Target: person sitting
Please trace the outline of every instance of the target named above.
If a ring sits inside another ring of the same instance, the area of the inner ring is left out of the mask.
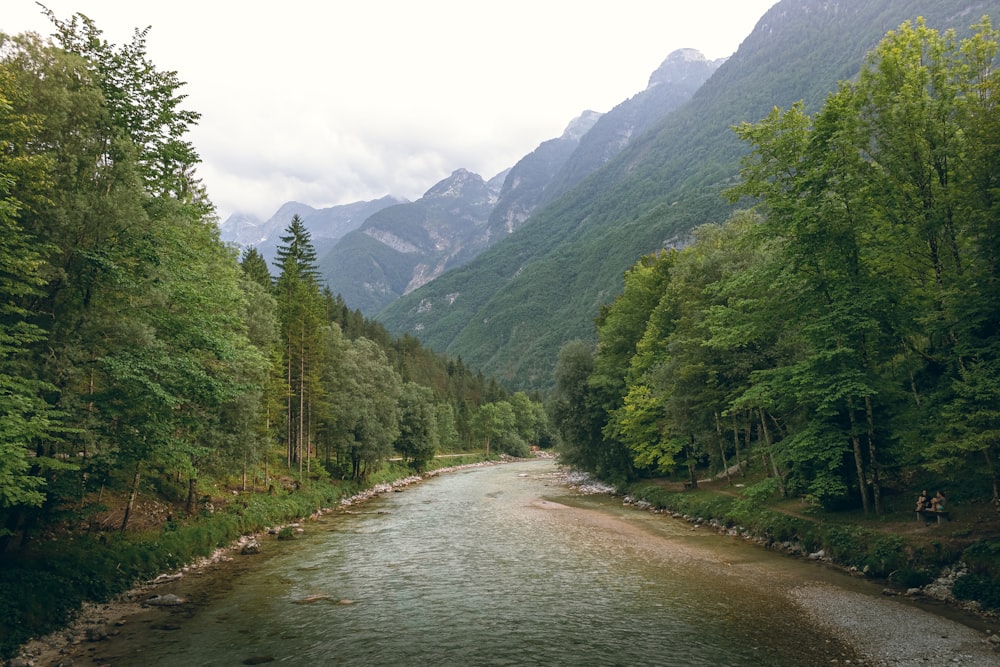
[[[942,491],[938,491],[932,501],[933,510],[939,512],[944,512],[945,510],[946,498]]]
[[[918,498],[916,502],[916,511],[919,512],[923,511],[927,509],[928,503],[927,494],[926,490],[923,490]]]

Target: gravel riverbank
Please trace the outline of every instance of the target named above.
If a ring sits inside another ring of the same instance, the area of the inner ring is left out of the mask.
[[[967,667],[983,667],[1000,664],[1000,654],[995,650],[996,642],[987,635],[970,627],[891,598],[879,599],[829,586],[812,585],[794,588],[791,592],[792,598],[812,620],[851,646],[872,665],[890,667],[944,665]]]

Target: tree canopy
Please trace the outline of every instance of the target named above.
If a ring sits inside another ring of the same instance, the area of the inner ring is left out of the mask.
[[[870,53],[858,78],[841,84],[811,116],[800,103],[734,129],[751,150],[743,160],[740,183],[728,191],[732,201],[757,201],[753,212],[737,212],[723,224],[699,227],[688,246],[646,257],[626,274],[624,293],[600,314],[592,368],[581,367],[582,351],[567,349],[556,378],[557,418],[572,460],[607,475],[607,459],[620,461],[610,473],[627,476],[669,472],[698,463],[720,470],[759,456],[777,492],[805,494],[829,504],[856,502],[867,512],[882,513],[884,486],[918,470],[984,483],[998,499],[996,416],[1000,398],[996,182],[998,33],[985,17],[966,40],[930,29],[922,20],[901,24]],[[598,446],[593,429],[580,431],[583,423],[604,424]],[[627,460],[607,454],[626,450]]]

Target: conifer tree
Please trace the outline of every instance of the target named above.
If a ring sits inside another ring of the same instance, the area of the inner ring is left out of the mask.
[[[280,272],[276,284],[276,294],[278,301],[284,351],[284,362],[287,396],[285,416],[286,422],[287,465],[298,464],[300,474],[309,467],[310,450],[314,443],[315,423],[314,403],[321,397],[321,377],[326,346],[324,340],[327,325],[324,317],[325,305],[318,281],[319,274],[316,264],[316,254],[311,242],[311,236],[299,217],[294,215],[276,252],[276,265]]]

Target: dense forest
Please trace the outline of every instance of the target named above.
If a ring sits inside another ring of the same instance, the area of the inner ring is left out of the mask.
[[[860,75],[842,85],[810,116],[800,104],[774,111],[759,123],[739,125],[736,133],[751,147],[729,199],[743,207],[722,223],[699,226],[688,244],[644,257],[626,273],[624,292],[597,317],[597,345],[575,340],[561,348],[552,414],[565,442],[565,461],[610,479],[623,481],[680,471],[695,486],[706,465],[715,473],[753,464],[767,475],[745,492],[756,497],[798,495],[825,508],[862,508],[866,514],[881,515],[887,492],[914,488],[914,480],[931,478],[964,497],[1000,497],[997,457],[1000,440],[1000,180],[1000,119],[997,102],[1000,80],[994,68],[1000,36],[985,17],[967,40],[931,29],[920,19],[889,33],[868,57]]]
[[[64,21],[48,13],[56,31],[50,40],[33,34],[0,37],[0,352],[0,551],[17,549],[37,532],[58,523],[80,525],[116,492],[127,501],[117,531],[128,529],[136,496],[146,492],[168,499],[192,516],[202,498],[224,488],[267,490],[319,479],[363,481],[394,457],[419,470],[438,452],[480,451],[521,455],[548,437],[543,407],[523,393],[511,394],[462,363],[430,352],[412,337],[394,338],[320,284],[310,234],[296,217],[290,220],[272,272],[254,248],[239,253],[220,242],[213,204],[196,174],[199,154],[184,136],[200,116],[186,108],[177,73],[158,70],[146,55],[144,30],[123,46],[111,45],[91,21],[80,14]]]
[[[358,488],[395,459],[419,471],[439,452],[526,455],[530,445],[558,446],[565,463],[617,483],[680,475],[693,487],[705,473],[765,471],[742,492],[749,498],[797,496],[814,506],[883,515],[887,497],[929,478],[966,497],[1000,498],[1000,217],[1000,132],[995,65],[1000,35],[985,18],[965,40],[915,20],[892,32],[872,51],[859,75],[839,87],[814,114],[798,103],[735,129],[749,150],[727,200],[707,202],[702,210],[723,213],[676,247],[645,256],[625,273],[623,292],[596,314],[596,345],[579,339],[561,347],[550,397],[513,393],[461,361],[432,352],[411,336],[394,337],[321,284],[310,234],[296,216],[288,222],[273,269],[253,247],[240,253],[220,241],[214,207],[197,174],[198,152],[184,137],[200,116],[185,108],[178,73],[158,70],[146,55],[144,31],[120,47],[81,14],[62,21],[50,13],[55,35],[0,35],[0,523],[0,628],[18,626],[0,645],[8,654],[29,629],[59,622],[52,605],[108,596],[122,589],[107,582],[124,567],[135,578],[194,554],[163,526],[150,543],[125,544],[137,497],[156,496],[171,504],[170,531],[205,514],[205,500],[222,490],[241,499],[228,527],[182,538],[211,545],[264,520],[247,496],[287,498],[302,490],[305,508],[316,509],[311,484]],[[84,557],[105,569],[68,595]],[[114,496],[124,509],[114,526],[96,522]],[[63,536],[58,560],[39,537]],[[118,549],[111,560],[92,546]]]

